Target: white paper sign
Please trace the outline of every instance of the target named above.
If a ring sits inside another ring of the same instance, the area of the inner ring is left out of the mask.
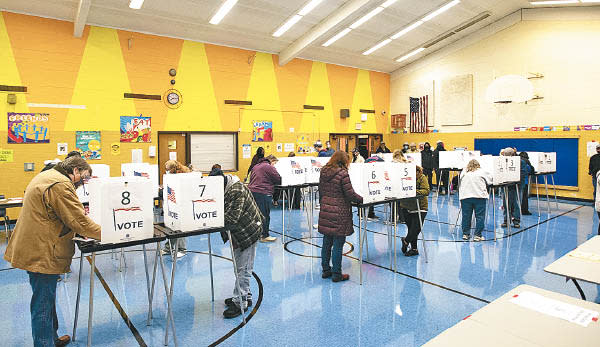
[[[169,152],[169,160],[173,160],[176,161],[177,159],[177,152]]]
[[[284,148],[285,152],[294,152],[294,143],[285,143]]]
[[[243,157],[244,159],[248,159],[251,158],[251,145],[249,144],[244,144],[242,145],[243,153]]]
[[[511,302],[524,308],[543,314],[558,318],[586,327],[595,319],[599,318],[599,312],[591,310],[557,300],[545,297],[542,295],[536,293],[525,291],[510,299]]]
[[[156,146],[149,146],[148,153],[149,157],[155,157],[156,155]]]
[[[68,144],[66,143],[57,143],[57,155],[67,155],[68,153]],[[595,149],[594,150],[595,152]]]
[[[153,223],[153,198],[151,193],[147,188],[148,184],[146,180],[140,177],[112,177],[108,178],[99,178],[91,179],[89,183],[90,198],[89,207],[89,217],[101,226],[101,243],[118,243],[149,238],[153,237],[154,228]]]
[[[276,148],[277,152],[282,152],[283,150],[283,144],[281,143],[277,143]]]
[[[597,153],[596,148],[596,147],[598,144],[598,142],[592,141],[586,143],[587,152],[587,156],[590,157],[596,154]]]
[[[143,154],[142,149],[132,149],[131,151],[132,159],[132,163],[142,163]]]
[[[386,163],[378,162],[374,163],[363,163],[359,164],[355,163],[350,164],[349,174],[352,185],[355,192],[363,197],[363,203],[367,203],[385,200],[385,167]]]
[[[164,221],[166,226],[173,230],[185,232],[209,228],[224,226],[224,186],[223,177],[217,176],[203,177],[201,173],[184,173],[182,174],[171,174],[163,176],[163,201]]]
[[[110,166],[105,164],[90,164],[92,171],[92,175],[89,179],[98,178],[105,178],[110,177]],[[81,203],[85,203],[89,202],[89,197],[90,193],[88,188],[89,180],[88,180],[76,189],[76,192]]]

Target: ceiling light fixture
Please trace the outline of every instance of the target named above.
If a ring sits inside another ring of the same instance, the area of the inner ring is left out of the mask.
[[[379,5],[384,8],[386,8],[390,6],[396,2],[398,0],[389,0],[385,1],[383,4]]]
[[[577,3],[580,1],[578,0],[550,0],[546,1],[530,1],[530,4],[533,5],[551,5],[566,4],[570,4]]]
[[[397,62],[401,62],[425,50],[425,48],[421,47],[401,57],[396,60]]]
[[[327,47],[350,32],[353,29],[347,28],[346,28],[325,42],[322,46]]]
[[[382,7],[378,7],[368,13],[364,16],[359,19],[352,24],[350,26],[351,29],[355,29],[366,22],[367,21],[385,9]]]
[[[131,0],[129,6],[132,9],[141,9],[141,8],[143,4],[144,0]]]
[[[237,2],[239,0],[226,0],[217,11],[214,16],[210,19],[209,23],[215,25],[219,24],[221,21],[233,7]]]
[[[422,20],[420,20],[416,22],[403,29],[397,33],[391,36],[391,39],[396,39],[402,36],[418,27],[424,23]]]
[[[376,50],[390,43],[393,40],[388,38],[388,39],[385,40],[379,43],[368,50],[362,53],[364,55],[368,55],[375,51]]]
[[[315,7],[324,0],[312,0],[306,4],[298,13],[290,18],[275,31],[271,36],[277,37],[281,36],[306,15],[312,11]]]
[[[460,0],[453,0],[436,10],[432,12],[423,18],[422,21],[426,22],[434,18],[453,7],[459,3],[460,3]]]
[[[600,0],[579,0],[583,3],[600,3]]]

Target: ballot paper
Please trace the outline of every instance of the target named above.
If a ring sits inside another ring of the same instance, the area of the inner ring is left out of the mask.
[[[542,295],[528,291],[524,291],[510,299],[511,302],[524,308],[529,309],[544,314],[558,318],[586,327],[595,319],[596,321],[599,316],[598,312],[556,300],[548,298]]]
[[[600,262],[600,254],[575,250],[569,253],[568,252],[568,256],[575,258],[592,262]]]

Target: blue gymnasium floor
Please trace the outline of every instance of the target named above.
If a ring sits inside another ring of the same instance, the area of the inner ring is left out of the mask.
[[[405,258],[398,249],[397,274],[390,270],[387,228],[381,221],[368,221],[369,258],[363,265],[364,284],[359,286],[358,248],[357,233],[347,238],[346,252],[355,247],[343,260],[343,270],[351,275],[350,282],[336,283],[321,279],[319,258],[321,240],[317,231],[311,244],[306,215],[298,210],[286,214],[286,248],[281,239],[281,207],[272,209],[271,229],[278,240],[270,244],[259,244],[255,264],[256,277],[252,283],[254,302],[247,325],[240,327],[242,317],[225,321],[222,316],[224,299],[231,296],[234,281],[228,245],[224,245],[218,235],[212,235],[212,247],[214,254],[215,302],[211,302],[206,236],[192,237],[188,242],[188,255],[178,261],[173,302],[179,346],[203,346],[218,342],[225,346],[419,346],[517,285],[525,283],[572,296],[580,297],[573,284],[543,271],[545,266],[596,234],[598,223],[592,206],[564,202],[552,203],[549,215],[543,200],[539,216],[535,200],[530,198],[530,209],[535,215],[522,217],[520,230],[508,237],[499,226],[501,222],[500,199],[496,199],[498,241],[493,241],[493,223],[489,209],[484,243],[463,242],[459,231],[451,233],[458,211],[457,196],[431,196],[429,211],[424,227],[429,262],[425,262],[422,245],[419,241],[420,256]],[[97,346],[163,346],[166,302],[159,266],[154,303],[154,319],[151,326],[146,326],[147,298],[143,254],[140,248],[126,251],[127,268],[118,272],[119,261],[107,253],[97,256],[96,263],[103,280],[95,280],[93,344]],[[29,302],[31,293],[26,272],[10,268],[6,261],[0,260],[0,313],[1,346],[28,346],[32,344],[30,329]],[[79,258],[73,261],[71,274],[58,285],[57,307],[60,324],[59,334],[71,334],[75,307]],[[90,267],[86,260],[84,264],[80,314],[76,346],[86,345]],[[588,300],[599,301],[600,295],[597,286],[581,283]],[[405,236],[405,225],[398,225],[399,236]],[[383,208],[377,208],[376,214],[383,218]],[[166,260],[168,276],[172,261]],[[3,239],[1,248],[3,254],[7,242]],[[129,328],[123,317],[131,321]],[[122,307],[122,314],[116,309]]]

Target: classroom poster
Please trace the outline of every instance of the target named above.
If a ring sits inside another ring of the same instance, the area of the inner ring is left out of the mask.
[[[49,114],[45,113],[19,113],[7,112],[8,124],[8,143],[50,143],[48,130],[49,118]]]
[[[13,162],[13,154],[14,150],[10,149],[0,149],[0,162]]]
[[[253,142],[272,142],[273,140],[272,125],[272,121],[253,121]]]
[[[76,150],[80,152],[82,156],[87,160],[97,160],[101,159],[101,135],[100,131],[76,131]]]
[[[135,143],[144,142],[148,143],[151,142],[151,117],[140,116],[134,116],[136,117],[128,116],[120,116],[120,142],[131,142]]]

